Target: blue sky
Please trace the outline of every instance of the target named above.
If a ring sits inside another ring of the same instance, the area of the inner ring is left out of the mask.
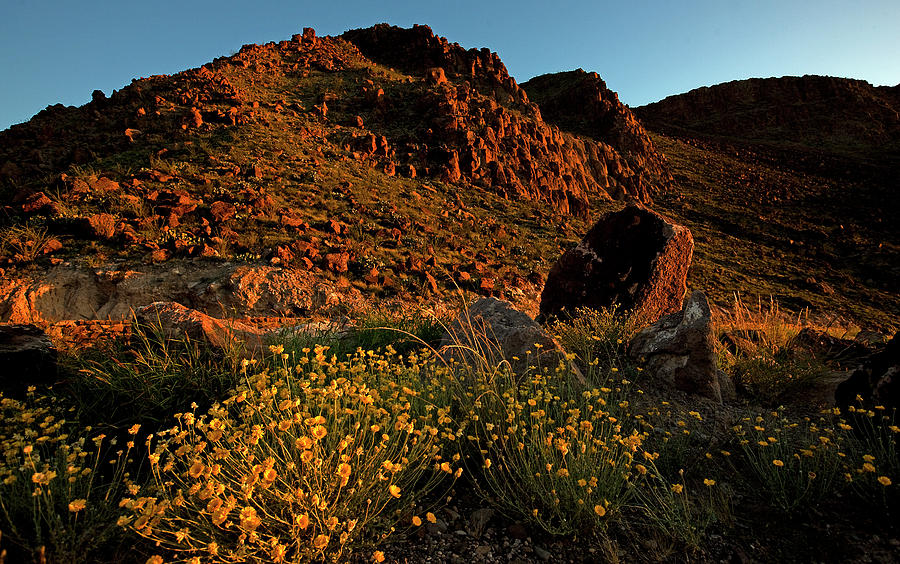
[[[237,51],[242,44],[286,39],[304,27],[314,27],[320,35],[337,35],[345,30],[385,22],[406,27],[416,23],[429,24],[436,33],[467,47],[486,47],[498,52],[512,75],[521,82],[539,74],[577,68],[598,72],[627,105],[637,106],[701,86],[742,78],[811,74],[861,78],[880,86],[900,84],[900,1],[754,0],[619,1],[559,0],[555,2],[463,0],[428,1],[330,0],[279,2],[264,0],[197,0],[138,2],[131,0],[0,0],[0,130],[23,121],[50,104],[82,105],[96,88],[108,93],[139,77],[177,72]]]

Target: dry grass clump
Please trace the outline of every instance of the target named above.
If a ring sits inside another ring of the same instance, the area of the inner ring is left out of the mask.
[[[782,312],[774,299],[765,307],[760,301],[755,309],[744,304],[739,295],[735,295],[735,301],[732,309],[714,316],[713,321],[717,347],[718,364],[743,390],[765,405],[774,407],[782,403],[793,394],[827,373],[828,368],[821,360],[791,348],[792,341],[803,328],[811,326],[809,320],[800,315],[794,318]],[[817,329],[846,336],[847,331],[831,326]]]

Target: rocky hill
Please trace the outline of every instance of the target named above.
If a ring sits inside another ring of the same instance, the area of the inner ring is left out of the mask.
[[[875,153],[897,156],[900,152],[900,85],[892,87],[875,87],[862,80],[806,75],[808,76],[740,80],[694,90],[635,109],[635,113],[652,128],[673,133],[686,133],[773,143],[786,146],[798,145],[845,154]]]
[[[648,202],[668,185],[665,163],[627,109],[610,95],[610,108],[629,128],[617,135],[583,134],[542,118],[541,110],[509,74],[495,52],[460,48],[421,25],[408,29],[380,25],[334,37],[317,37],[311,29],[280,42],[245,46],[235,54],[175,75],[142,78],[107,97],[99,90],[84,107],[50,106],[28,122],[0,132],[0,186],[3,208],[2,265],[7,281],[0,293],[18,296],[0,309],[3,318],[27,320],[40,302],[55,320],[64,303],[79,303],[78,313],[119,311],[129,290],[103,281],[128,271],[109,263],[146,264],[199,260],[235,264],[264,262],[267,268],[301,270],[306,288],[293,313],[313,309],[316,284],[328,286],[327,295],[397,297],[434,294],[460,286],[502,296],[538,284],[556,256],[582,233],[590,216],[615,206],[615,200]],[[17,274],[39,278],[48,266],[58,277],[79,279],[62,290],[24,283]],[[243,285],[230,266],[220,272],[225,289]],[[208,299],[182,290],[181,300],[204,306]],[[100,265],[118,274],[95,275]],[[147,290],[168,285],[140,283]],[[89,270],[71,274],[80,265]]]
[[[808,307],[885,325],[898,307],[891,281],[897,238],[886,224],[868,220],[872,206],[892,200],[883,180],[846,179],[861,167],[834,166],[844,176],[820,175],[821,155],[748,140],[738,118],[751,123],[761,115],[748,101],[747,117],[730,117],[736,94],[688,103],[668,122],[653,112],[664,103],[638,110],[658,133],[649,133],[597,74],[579,70],[537,77],[519,86],[495,52],[459,47],[422,26],[405,29],[382,25],[319,38],[311,28],[287,40],[243,47],[237,53],[175,75],[143,78],[108,96],[98,91],[84,107],[51,106],[28,121],[0,133],[0,320],[51,322],[121,315],[133,306],[164,298],[221,314],[297,316],[338,314],[364,303],[441,301],[460,289],[510,299],[534,314],[545,276],[559,255],[582,238],[597,215],[637,200],[677,217],[699,235],[689,282],[707,290],[714,303],[727,304],[735,292],[774,297],[797,309]],[[797,87],[778,94],[787,100],[814,99],[811,109],[780,112],[777,123],[805,122],[812,133],[834,95]],[[871,89],[850,81],[870,107],[884,110],[882,137],[893,135],[886,107],[897,89]],[[863,109],[840,106],[841,115],[861,116]],[[797,159],[813,162],[813,173],[804,172]],[[708,130],[691,121],[708,116]],[[751,100],[770,95],[757,87]],[[780,139],[775,129],[757,135]]]
[[[678,187],[656,202],[700,234],[716,241],[713,245],[699,244],[696,278],[717,286],[730,279],[722,288],[764,296],[770,293],[793,308],[848,313],[856,319],[880,318],[889,325],[895,323],[900,291],[900,232],[892,210],[900,209],[900,197],[896,189],[896,174],[900,167],[900,87],[873,87],[864,81],[815,76],[736,81],[691,91],[634,110],[667,157]]]
[[[609,89],[597,73],[578,70],[542,75],[531,79],[522,85],[533,101],[538,104],[544,119],[558,125],[561,129],[604,142],[614,147],[637,170],[644,170],[661,182],[671,180],[665,158],[654,146],[646,131],[629,108],[620,102],[616,93]]]

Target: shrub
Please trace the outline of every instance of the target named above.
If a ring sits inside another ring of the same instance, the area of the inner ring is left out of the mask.
[[[385,537],[399,522],[407,523],[415,504],[447,477],[451,480],[461,475],[457,456],[449,458],[441,448],[455,431],[447,426],[446,411],[429,400],[423,388],[423,373],[437,368],[417,358],[401,360],[390,349],[383,355],[361,351],[343,362],[326,358],[326,346],[301,350],[305,355],[290,366],[281,346],[272,349],[282,366],[253,373],[253,362],[245,362],[247,382],[199,418],[192,412],[178,415],[179,425],[161,433],[150,456],[157,492],[152,496],[124,499],[123,505],[132,515],[124,521],[137,533],[181,555],[203,561],[338,559],[350,548]]]
[[[827,373],[827,368],[820,362],[810,357],[799,357],[791,352],[783,349],[771,355],[737,359],[730,366],[731,375],[744,389],[764,405],[769,406],[779,405],[818,378]]]
[[[504,511],[531,522],[551,534],[565,534],[604,527],[607,520],[630,499],[634,486],[647,472],[647,461],[657,456],[642,449],[646,434],[636,420],[630,417],[622,391],[631,382],[623,379],[616,388],[575,389],[567,384],[571,375],[561,368],[518,378],[513,373],[505,372],[477,387],[469,418],[472,422],[472,433],[469,438],[475,448],[474,461],[481,466],[477,484],[483,496]]]
[[[627,314],[614,307],[602,310],[579,309],[576,316],[569,320],[555,322],[550,331],[558,336],[560,344],[564,350],[576,355],[583,367],[598,366],[608,371],[611,368],[624,369],[628,364],[626,352],[627,344],[636,331],[635,323]]]
[[[126,469],[134,442],[128,441],[124,448],[115,450],[115,440],[106,440],[105,434],[89,438],[90,428],[78,430],[61,416],[61,411],[49,397],[35,398],[31,392],[24,402],[0,396],[0,449],[3,455],[0,465],[0,528],[23,560],[28,553],[42,561],[65,562],[91,562],[99,560],[101,555],[109,557],[112,544],[122,536],[122,531],[115,525],[118,514],[117,502],[129,484]]]
[[[845,434],[842,429],[834,427],[825,416],[815,420],[808,418],[796,420],[789,417],[782,412],[775,410],[752,418],[748,417],[733,428],[749,467],[774,502],[783,510],[790,512],[816,503],[834,491],[842,472],[842,459],[845,455]]]

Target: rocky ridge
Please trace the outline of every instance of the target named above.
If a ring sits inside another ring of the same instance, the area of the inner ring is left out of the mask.
[[[367,163],[389,175],[413,176],[423,174],[452,183],[468,183],[512,197],[546,202],[561,213],[586,214],[595,198],[634,198],[649,202],[655,179],[623,157],[613,146],[565,133],[541,119],[540,112],[510,76],[497,55],[486,50],[464,50],[420,25],[408,30],[382,25],[346,33],[341,37],[316,37],[312,29],[285,42],[245,46],[236,54],[179,74],[137,80],[108,98],[96,91],[92,102],[80,108],[50,107],[28,122],[0,134],[0,176],[20,182],[41,175],[59,174],[71,165],[85,165],[100,157],[143,148],[154,134],[190,139],[195,131],[232,129],[231,135],[240,135],[242,126],[287,115],[308,114],[322,118],[301,133],[338,152]],[[266,80],[303,80],[322,75],[354,84],[340,93],[327,87],[314,89],[313,104],[262,99],[256,87]],[[352,120],[356,131],[338,136],[328,114],[337,107],[354,108],[367,119]],[[373,63],[394,65],[414,75],[376,81],[372,71]],[[244,68],[256,74],[248,79],[236,76]]]
[[[897,155],[900,151],[900,85],[889,87],[874,87],[866,81],[823,76],[807,75],[802,77],[756,78],[729,82],[709,87],[703,87],[634,109],[635,114],[656,131],[689,133],[723,137],[734,137],[746,140],[794,144],[822,150],[863,151]]]

